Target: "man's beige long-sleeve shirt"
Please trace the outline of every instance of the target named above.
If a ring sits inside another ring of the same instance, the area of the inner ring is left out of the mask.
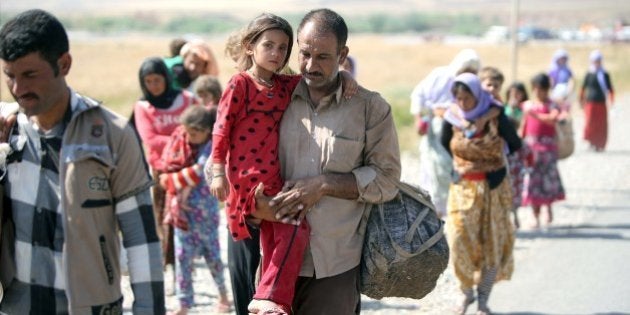
[[[293,180],[328,173],[353,173],[359,193],[359,198],[355,200],[348,200],[324,196],[306,216],[311,228],[311,234],[309,247],[306,252],[300,275],[321,278],[337,275],[356,267],[360,262],[364,231],[360,230],[363,214],[369,203],[380,203],[391,199],[398,193],[394,183],[399,180],[401,170],[399,145],[390,105],[377,93],[360,88],[357,94],[350,99],[342,97],[341,84],[336,92],[322,99],[316,109],[310,100],[306,84],[303,79],[295,89],[290,106],[284,114],[281,124],[279,153],[282,169],[282,175],[285,180]]]

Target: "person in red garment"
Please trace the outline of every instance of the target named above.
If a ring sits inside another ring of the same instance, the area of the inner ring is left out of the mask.
[[[613,106],[614,100],[614,92],[609,73],[602,67],[602,55],[600,51],[596,50],[590,54],[590,60],[591,64],[583,82],[580,95],[580,102],[583,108],[585,117],[584,139],[589,142],[591,149],[600,152],[604,150],[607,142],[608,132],[608,109]]]
[[[293,90],[301,80],[301,76],[285,75],[278,73],[288,63],[293,41],[292,27],[282,18],[272,14],[262,14],[253,20],[242,34],[240,56],[236,58],[240,72],[232,77],[225,90],[219,103],[217,119],[213,132],[211,193],[226,204],[228,225],[232,238],[237,241],[250,238],[249,224],[260,225],[260,236],[263,255],[261,278],[249,309],[260,309],[259,314],[291,314],[291,305],[304,251],[308,243],[310,228],[306,220],[288,220],[291,222],[276,222],[255,220],[250,216],[255,208],[254,192],[258,183],[264,183],[265,193],[269,196],[277,194],[283,187],[278,156],[279,125],[284,112],[288,108]],[[346,82],[353,82],[350,74],[346,72]]]

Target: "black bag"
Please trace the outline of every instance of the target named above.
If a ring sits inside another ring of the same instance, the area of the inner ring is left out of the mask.
[[[437,280],[447,267],[449,258],[449,249],[444,233],[444,223],[438,216],[427,192],[405,183],[398,183],[399,193],[393,200],[380,204],[374,204],[370,210],[366,211],[367,221],[361,264],[361,293],[371,298],[378,299],[385,297],[404,297],[416,299],[421,299],[435,288]]]

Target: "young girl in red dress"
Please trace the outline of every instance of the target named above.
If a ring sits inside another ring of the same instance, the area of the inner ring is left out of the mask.
[[[288,62],[293,42],[293,32],[291,26],[283,18],[267,13],[256,17],[242,33],[237,50],[228,50],[236,52],[237,67],[241,72],[233,76],[227,85],[219,103],[217,119],[213,132],[212,169],[211,193],[225,203],[229,231],[234,240],[243,240],[250,237],[248,225],[252,223],[249,219],[255,208],[255,190],[259,183],[264,183],[264,193],[269,196],[277,194],[283,187],[277,151],[280,121],[291,100],[292,93],[302,76],[283,75],[278,73]],[[308,243],[310,229],[307,221],[303,220],[296,225],[265,221],[260,222],[260,242],[263,255],[261,278],[249,308],[263,314],[290,314],[295,285],[301,266],[304,251]],[[345,72],[343,82],[356,82]]]

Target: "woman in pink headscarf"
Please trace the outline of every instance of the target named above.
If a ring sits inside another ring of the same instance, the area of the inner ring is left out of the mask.
[[[608,107],[613,107],[614,97],[614,92],[609,73],[602,67],[602,54],[598,49],[590,53],[590,65],[589,70],[584,79],[580,94],[580,103],[584,111],[585,120],[584,139],[590,143],[590,148],[596,151],[600,152],[604,150],[607,142],[608,118]]]

